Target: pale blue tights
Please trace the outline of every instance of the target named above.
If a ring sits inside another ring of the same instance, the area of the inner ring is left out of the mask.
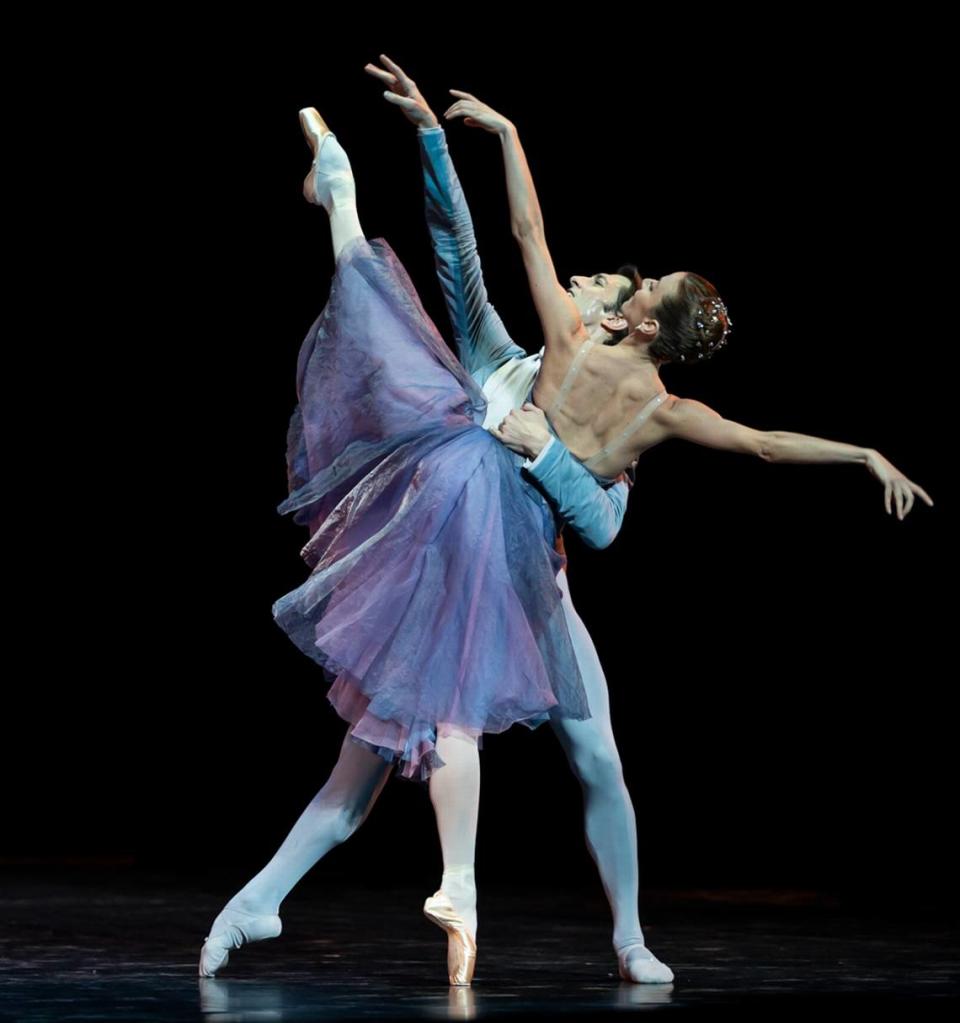
[[[613,948],[644,941],[638,913],[638,857],[635,813],[624,779],[619,755],[612,729],[606,680],[592,640],[571,599],[565,571],[561,570],[557,578],[569,629],[588,696],[592,716],[586,720],[555,719],[550,722],[582,787],[586,842],[597,867],[613,916]],[[346,736],[339,757],[326,783],[313,798],[271,860],[228,904],[255,913],[277,913],[282,900],[315,863],[354,833],[367,816],[391,773],[392,765]],[[480,766],[476,742],[467,735],[438,736],[437,749],[445,764],[429,778],[430,797],[436,814],[444,867],[443,888],[477,933],[473,868],[479,798]]]

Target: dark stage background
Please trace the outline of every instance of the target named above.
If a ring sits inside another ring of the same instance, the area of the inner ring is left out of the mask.
[[[635,262],[646,276],[693,269],[716,284],[735,322],[728,347],[704,365],[663,369],[665,387],[757,429],[784,429],[876,448],[930,494],[902,522],[884,512],[883,489],[862,467],[770,464],[673,441],[643,455],[621,536],[599,553],[566,534],[572,595],[606,666],[614,725],[638,819],[643,889],[827,889],[864,905],[955,909],[954,772],[952,569],[946,416],[954,291],[939,244],[950,194],[937,65],[900,70],[893,26],[826,36],[790,18],[761,46],[659,24],[662,41],[603,47],[596,13],[579,12],[550,47],[536,28],[447,32],[438,17],[398,32],[360,14],[338,33],[301,22],[258,42],[255,25],[177,33],[153,73],[129,50],[116,54],[119,76],[91,66],[84,81],[99,101],[75,111],[92,159],[77,161],[88,201],[62,214],[67,238],[80,226],[103,255],[62,259],[65,357],[45,379],[77,400],[60,441],[43,565],[22,598],[44,625],[10,693],[5,862],[80,860],[208,873],[210,893],[225,899],[267,860],[333,766],[345,728],[326,701],[322,674],[272,622],[271,603],[307,577],[298,553],[307,533],[274,511],[286,495],[284,449],[299,342],[325,302],[333,267],[327,217],[300,196],[309,161],[296,110],[315,104],[352,157],[364,230],[393,244],[442,334],[451,337],[428,245],[416,131],[362,67],[384,51],[411,72],[439,116],[453,87],[471,92],[516,122],[538,191],[560,280]],[[485,736],[477,872],[480,888],[499,879],[601,891],[582,836],[580,793],[551,730]],[[499,140],[458,120],[445,125],[452,156],[471,207],[490,298],[517,340],[533,353],[543,344],[509,223]],[[442,864],[426,787],[393,778],[364,827],[316,868],[312,876],[438,881]]]

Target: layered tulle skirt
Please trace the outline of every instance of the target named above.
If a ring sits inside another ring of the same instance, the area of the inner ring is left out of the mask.
[[[482,392],[443,341],[388,241],[357,237],[341,252],[325,308],[310,328],[297,358],[297,400],[287,435],[288,496],[277,509],[308,528],[311,536],[300,553],[312,570],[305,582],[273,603],[274,619],[296,645],[322,667],[333,707],[350,725],[351,738],[393,762],[401,776],[425,781],[443,762],[435,748],[437,737],[456,729],[478,737],[521,723],[533,729],[553,715],[583,719],[591,716],[555,580],[565,558],[556,548],[556,522],[544,496],[521,473],[522,458],[481,427],[487,403]]]

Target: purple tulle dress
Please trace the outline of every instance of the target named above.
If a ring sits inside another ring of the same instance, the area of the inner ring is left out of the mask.
[[[501,732],[517,722],[534,729],[552,714],[583,720],[591,716],[555,579],[566,557],[556,549],[556,522],[544,495],[521,474],[521,458],[482,427],[487,402],[481,390],[446,345],[424,309],[408,275],[388,241],[356,237],[341,251],[326,306],[303,339],[297,366],[297,404],[290,421],[287,442],[288,496],[276,509],[309,529],[311,537],[300,553],[313,570],[305,582],[273,603],[273,617],[298,648],[322,666],[332,706],[351,726],[350,737],[397,765],[397,775],[424,782],[443,762],[434,746],[454,726],[482,739],[483,732]]]

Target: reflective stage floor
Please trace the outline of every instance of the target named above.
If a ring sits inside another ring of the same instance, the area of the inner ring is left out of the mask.
[[[0,1019],[26,1021],[117,1020],[257,1020],[588,1019],[651,1010],[718,1015],[807,1015],[820,1009],[909,1017],[954,1014],[957,1009],[960,940],[953,922],[932,915],[885,916],[823,893],[788,891],[647,891],[640,902],[647,944],[676,974],[672,985],[634,985],[618,979],[603,893],[523,889],[490,882],[480,888],[477,968],[471,988],[449,988],[445,977],[446,936],[421,915],[425,887],[361,887],[354,883],[304,880],[282,905],[283,935],[235,950],[216,979],[197,976],[198,951],[211,922],[232,891],[225,884],[141,871],[4,867],[1,896]]]

